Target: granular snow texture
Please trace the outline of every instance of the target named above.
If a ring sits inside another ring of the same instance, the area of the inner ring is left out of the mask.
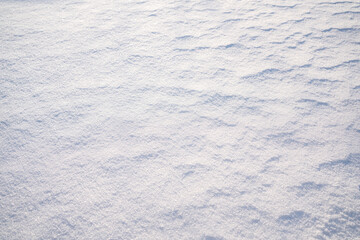
[[[0,239],[202,239],[209,240],[234,239],[360,239],[360,1],[264,0],[260,1],[230,0],[95,1],[85,0],[2,0],[0,7]]]

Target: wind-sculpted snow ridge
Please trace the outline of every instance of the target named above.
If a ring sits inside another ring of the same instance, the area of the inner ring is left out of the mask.
[[[201,239],[210,240],[233,239],[357,239],[360,235],[360,13],[360,1],[277,1],[273,0],[255,1],[215,0],[193,1],[90,1],[86,0],[28,1],[4,0],[0,5],[0,239]]]

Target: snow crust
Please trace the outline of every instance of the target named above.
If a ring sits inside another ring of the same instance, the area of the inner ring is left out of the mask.
[[[0,239],[204,239],[209,240],[232,239],[359,239],[360,233],[360,2],[331,0],[252,1],[218,0],[147,1],[3,0],[0,4]]]

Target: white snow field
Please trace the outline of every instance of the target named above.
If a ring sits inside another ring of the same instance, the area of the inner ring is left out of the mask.
[[[360,2],[343,0],[223,0],[101,1],[79,0],[1,0],[0,8],[0,239],[202,239],[209,240],[232,239],[290,239],[360,239]]]

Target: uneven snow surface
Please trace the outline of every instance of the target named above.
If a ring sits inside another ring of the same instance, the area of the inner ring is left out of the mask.
[[[0,239],[260,239],[360,239],[360,2],[328,0],[261,1],[229,0],[98,1],[82,0],[3,0],[0,4]]]

